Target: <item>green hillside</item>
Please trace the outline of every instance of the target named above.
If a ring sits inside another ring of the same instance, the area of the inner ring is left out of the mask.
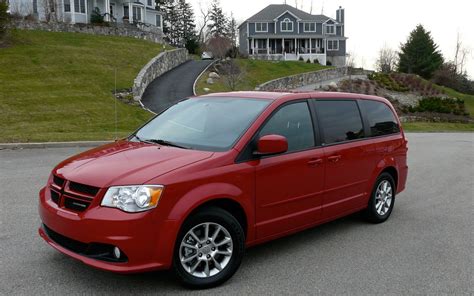
[[[115,100],[113,96],[115,73],[117,69],[117,89],[130,88],[137,73],[149,60],[163,50],[162,45],[132,38],[101,36],[73,33],[57,33],[38,31],[25,31],[17,30],[12,32],[13,46],[0,49],[0,142],[68,141],[73,140],[98,140],[113,139],[115,135],[114,110]],[[118,114],[118,135],[123,136],[136,128],[149,118],[150,114],[138,107],[124,104],[119,102],[117,106]]]

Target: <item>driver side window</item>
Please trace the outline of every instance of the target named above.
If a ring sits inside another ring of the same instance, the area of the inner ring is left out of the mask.
[[[258,138],[266,135],[275,134],[286,137],[288,144],[288,152],[308,149],[315,146],[314,134],[312,121],[307,102],[300,102],[287,105],[283,107],[275,113],[272,116],[266,123],[260,132]]]

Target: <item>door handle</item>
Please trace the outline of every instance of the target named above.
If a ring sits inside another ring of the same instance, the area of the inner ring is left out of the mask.
[[[336,156],[332,156],[328,157],[328,160],[332,162],[338,162],[341,158],[343,156],[339,155],[334,155]]]
[[[315,159],[311,159],[308,161],[308,165],[311,166],[317,166],[323,162],[323,159],[319,158]]]

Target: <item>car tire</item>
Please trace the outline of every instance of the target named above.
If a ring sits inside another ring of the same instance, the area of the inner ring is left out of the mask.
[[[372,191],[368,206],[364,213],[365,218],[370,222],[375,223],[381,223],[386,221],[390,216],[394,206],[395,200],[396,189],[394,180],[391,174],[384,172],[377,178]]]
[[[235,217],[228,212],[220,208],[214,207],[209,207],[201,210],[189,217],[184,223],[176,240],[173,259],[173,268],[177,276],[181,283],[190,288],[199,289],[209,288],[217,286],[228,280],[236,272],[240,265],[244,254],[245,246],[245,234],[240,224]],[[207,236],[205,233],[207,227]]]

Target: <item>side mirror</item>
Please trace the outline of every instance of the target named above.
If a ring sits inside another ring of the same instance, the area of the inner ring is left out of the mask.
[[[269,135],[263,136],[258,140],[256,154],[259,155],[271,155],[283,153],[287,151],[288,149],[288,142],[286,138],[284,136],[272,134],[273,135]]]

